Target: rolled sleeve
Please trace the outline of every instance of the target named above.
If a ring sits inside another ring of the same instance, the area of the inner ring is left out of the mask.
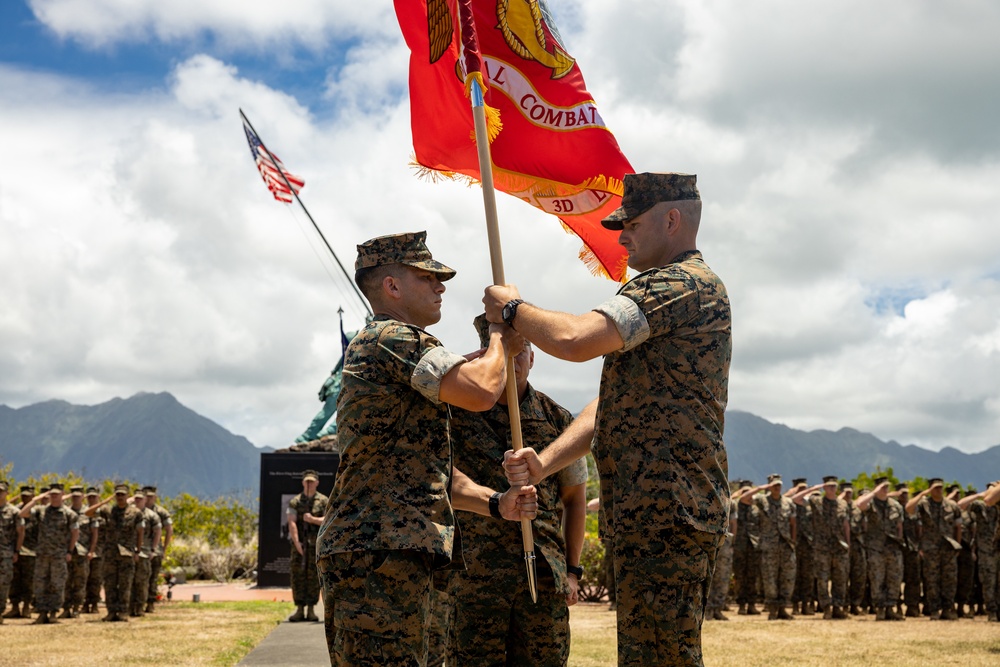
[[[558,479],[561,488],[587,483],[589,476],[586,459],[587,458],[583,457],[578,459],[558,473]]]
[[[631,350],[648,339],[650,335],[650,330],[648,322],[642,311],[634,301],[624,295],[616,295],[593,310],[603,313],[613,321],[623,341],[622,351]]]
[[[451,352],[439,346],[431,349],[425,353],[415,367],[410,378],[410,385],[423,396],[435,404],[440,404],[440,386],[443,379],[452,369],[467,361],[463,356]]]

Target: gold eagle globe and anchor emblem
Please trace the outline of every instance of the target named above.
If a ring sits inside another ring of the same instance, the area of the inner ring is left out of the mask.
[[[576,61],[552,39],[551,47],[545,31],[547,26],[538,0],[497,0],[496,6],[497,26],[510,50],[523,59],[535,61],[551,70],[551,79],[558,79],[568,74]],[[447,0],[427,0],[427,6],[430,64],[434,63],[442,57],[452,42],[454,34],[454,21],[449,10]]]

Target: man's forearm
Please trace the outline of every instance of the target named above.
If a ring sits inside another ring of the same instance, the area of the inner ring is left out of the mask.
[[[457,468],[453,468],[452,485],[452,507],[457,510],[472,512],[486,516],[490,516],[489,503],[490,498],[496,491],[476,483],[464,473]]]
[[[586,496],[585,485],[581,484],[578,491],[574,486],[570,492],[563,495],[564,517],[564,524],[563,529],[566,548],[566,561],[568,565],[579,566],[581,557],[586,528]]]
[[[598,399],[594,399],[590,404],[585,407],[567,429],[538,455],[543,467],[543,479],[561,470],[576,460],[589,454],[595,430],[595,424]]]

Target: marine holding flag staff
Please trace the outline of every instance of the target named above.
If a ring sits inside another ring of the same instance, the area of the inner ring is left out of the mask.
[[[708,266],[695,245],[702,209],[694,175],[645,173],[625,176],[622,206],[601,222],[606,228],[620,230],[619,243],[627,250],[629,267],[642,272],[621,288],[617,295],[586,314],[578,316],[546,310],[523,301],[514,285],[488,287],[484,301],[490,322],[505,322],[541,350],[565,360],[580,361],[605,356],[599,395],[557,440],[538,455],[531,447],[505,454],[505,468],[511,484],[537,483],[593,449],[601,480],[602,532],[612,546],[617,588],[618,665],[702,665],[701,634],[705,599],[718,549],[725,537],[729,510],[728,468],[723,433],[731,350],[730,302],[722,281]]]
[[[355,280],[370,303],[375,316],[347,347],[337,416],[341,462],[317,545],[318,567],[323,586],[328,647],[333,665],[373,665],[424,666],[427,662],[432,572],[462,566],[461,542],[453,510],[459,509],[511,520],[534,519],[536,508],[535,487],[515,485],[502,494],[478,485],[452,466],[450,405],[478,412],[493,407],[505,386],[506,356],[519,353],[523,339],[506,325],[491,325],[488,349],[464,356],[449,351],[423,329],[439,321],[445,282],[456,272],[431,258],[423,231],[376,238],[359,245]]]

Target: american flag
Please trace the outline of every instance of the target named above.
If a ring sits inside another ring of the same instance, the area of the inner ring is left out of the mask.
[[[296,195],[305,184],[303,179],[288,172],[279,158],[273,153],[266,149],[257,135],[244,118],[243,123],[245,132],[254,161],[266,185],[276,200],[290,204],[293,200],[293,190]],[[285,179],[281,178],[283,172]],[[288,184],[292,187],[290,191]]]

